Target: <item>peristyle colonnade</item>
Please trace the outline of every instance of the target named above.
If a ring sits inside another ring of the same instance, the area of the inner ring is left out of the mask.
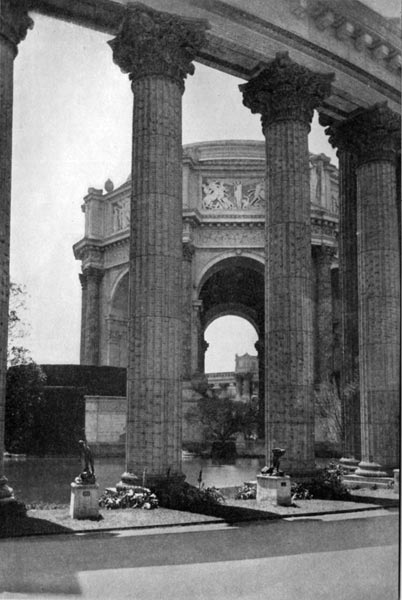
[[[133,125],[129,316],[127,390],[128,405],[125,483],[136,482],[146,469],[149,484],[167,476],[181,478],[181,384],[183,355],[182,322],[181,104],[185,78],[194,71],[193,61],[206,43],[207,21],[159,12],[142,5],[128,4],[118,35],[110,42],[114,62],[130,77],[134,99]],[[313,114],[330,95],[334,75],[315,72],[292,60],[286,52],[278,52],[273,60],[265,62],[241,89],[244,105],[260,115],[266,143],[267,170],[265,299],[266,447],[267,461],[274,445],[287,448],[286,468],[293,473],[311,473],[314,469],[313,354],[310,215],[308,134]],[[399,125],[399,117],[384,104],[357,110],[344,121],[324,120],[332,143],[339,151],[341,178],[340,266],[343,315],[344,383],[348,383],[359,369],[361,409],[356,409],[356,394],[344,409],[348,459],[360,459],[358,473],[372,476],[385,473],[398,464],[397,428],[399,404],[399,249],[396,171]],[[18,45],[32,23],[22,3],[2,2],[0,18],[0,122],[1,281],[0,328],[0,449],[3,445],[9,274],[9,233],[13,75],[13,64]],[[98,273],[83,273],[82,284],[86,286],[86,312],[94,320],[91,329],[96,336],[96,317],[90,307],[96,304]],[[12,495],[4,477],[0,481],[0,499],[6,503]]]

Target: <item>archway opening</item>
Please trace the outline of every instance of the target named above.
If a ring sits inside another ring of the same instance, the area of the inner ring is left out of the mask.
[[[205,339],[208,344],[208,348],[205,355],[205,373],[230,372],[235,371],[236,363],[236,356],[241,356],[247,354],[251,356],[257,356],[257,351],[255,345],[258,340],[258,335],[254,326],[247,320],[239,316],[227,315],[218,318],[208,325],[204,335]]]

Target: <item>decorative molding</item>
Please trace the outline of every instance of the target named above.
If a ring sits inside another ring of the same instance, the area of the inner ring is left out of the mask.
[[[184,81],[188,74],[192,75],[195,67],[192,63],[200,48],[206,45],[205,32],[209,27],[207,20],[184,18],[165,12],[159,12],[143,5],[127,5],[125,16],[117,37],[108,42],[113,52],[113,59],[123,72],[128,73],[132,81],[149,76],[161,76],[173,79],[184,89]]]
[[[325,117],[320,117],[320,124],[327,127],[326,132],[332,146],[340,151],[348,151],[355,154],[359,165],[369,162],[383,160],[394,161],[400,147],[401,117],[390,110],[386,103],[381,103],[366,109],[359,109],[350,114],[348,119],[340,123],[336,124]]]
[[[401,66],[401,59],[400,48],[392,44],[386,37],[386,33],[398,34],[395,28],[391,26],[389,21],[376,14],[377,18],[381,19],[382,30],[374,24],[369,27],[363,18],[359,19],[357,14],[345,14],[345,3],[337,2],[330,0],[290,0],[291,4],[297,6],[291,11],[297,14],[298,4],[301,16],[308,14],[315,25],[318,29],[327,33],[346,43],[352,44],[359,52],[366,51],[375,62],[383,61],[389,70],[399,70]],[[365,11],[370,10],[365,7]]]
[[[331,83],[335,77],[333,73],[327,74],[315,73],[291,60],[287,52],[278,52],[275,59],[262,69],[259,74],[246,83],[238,86],[243,95],[243,104],[250,109],[252,113],[260,113],[262,117],[262,123],[263,131],[271,123],[280,120],[300,120],[310,126],[314,109],[321,105],[326,97],[331,95]]]
[[[104,270],[93,266],[88,266],[83,270],[83,274],[86,280],[87,285],[89,281],[94,281],[95,283],[99,283],[103,277],[104,273]]]
[[[123,199],[112,202],[111,206],[112,212],[112,229],[113,233],[129,228],[130,224],[130,200],[127,198]]]
[[[209,177],[203,177],[202,182],[202,191],[201,208],[205,210],[239,210],[261,209],[265,203],[265,185],[264,181],[249,179],[251,180],[227,179],[216,179]]]

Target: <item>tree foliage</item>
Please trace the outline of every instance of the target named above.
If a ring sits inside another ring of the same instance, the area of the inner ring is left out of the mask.
[[[21,344],[21,340],[27,335],[29,328],[25,320],[26,303],[27,293],[25,286],[11,282],[10,287],[9,307],[8,328],[7,366],[13,366],[26,363],[31,361],[29,350],[28,350]]]
[[[43,391],[45,376],[40,366],[31,360],[22,364],[9,367],[7,373],[5,419],[5,447],[7,451],[14,453],[34,452],[38,441],[34,436],[37,431],[37,422],[40,417],[40,412],[43,401]]]
[[[243,433],[245,437],[250,437],[256,430],[258,419],[258,401],[253,400],[245,403],[231,399],[223,395],[218,395],[214,390],[208,390],[199,400],[196,408],[188,413],[187,417],[190,422],[202,424],[206,440],[224,443],[232,439],[237,433]]]
[[[36,443],[35,437],[36,425],[40,412],[41,403],[43,399],[43,387],[45,380],[45,376],[40,366],[33,361],[29,352],[20,342],[27,333],[28,329],[24,319],[26,307],[26,301],[27,293],[25,287],[15,283],[10,283],[10,296],[8,330],[8,341],[7,358],[8,366],[6,382],[5,429],[5,447],[7,451],[14,453],[25,453],[29,451],[34,451]]]

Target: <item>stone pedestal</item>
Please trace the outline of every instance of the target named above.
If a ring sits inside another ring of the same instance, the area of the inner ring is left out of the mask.
[[[268,501],[278,505],[289,506],[291,505],[291,481],[289,476],[259,475],[257,475],[257,502],[262,501]]]
[[[99,484],[78,484],[74,482],[71,485],[70,514],[70,518],[77,519],[97,518],[99,515]]]

